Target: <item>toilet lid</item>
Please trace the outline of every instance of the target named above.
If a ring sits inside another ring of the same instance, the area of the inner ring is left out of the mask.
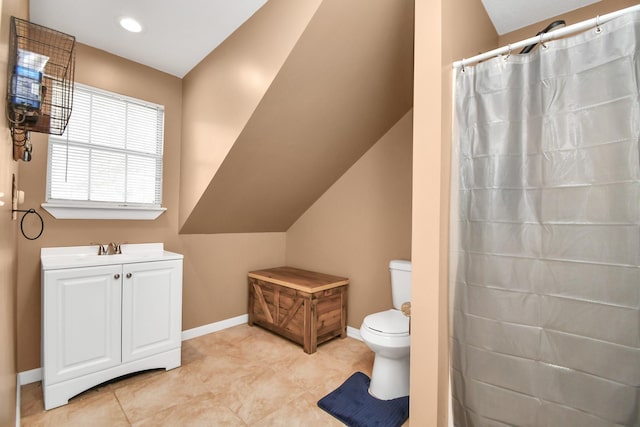
[[[409,318],[403,314],[400,310],[395,310],[394,309],[376,313],[366,316],[363,322],[367,328],[380,333],[394,335],[408,335],[409,331]]]

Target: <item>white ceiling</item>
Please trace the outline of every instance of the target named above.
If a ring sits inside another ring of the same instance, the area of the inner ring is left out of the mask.
[[[499,35],[502,35],[510,32],[544,20],[600,1],[602,0],[482,0],[483,5],[487,11],[494,26]]]
[[[75,36],[77,41],[146,65],[182,78],[187,73],[262,6],[268,0],[174,0],[30,0],[30,21]],[[500,35],[549,18],[597,2],[601,0],[482,0],[494,26]],[[118,21],[121,16],[130,16],[139,20],[144,27],[141,33],[129,33],[120,28]]]
[[[30,21],[74,36],[79,42],[149,66],[181,78],[223,41],[267,1],[265,0],[163,0],[30,0]],[[119,25],[119,17],[130,16],[141,22],[144,31],[136,34],[125,31]]]

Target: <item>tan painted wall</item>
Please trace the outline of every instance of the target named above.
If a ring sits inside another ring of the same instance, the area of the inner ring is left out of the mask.
[[[413,262],[411,376],[411,396],[410,421],[412,425],[429,426],[447,426],[448,372],[448,258],[448,233],[451,127],[451,64],[456,59],[472,56],[483,51],[497,47],[498,37],[480,1],[448,0],[420,1],[416,2],[414,93],[413,210],[412,250]]]
[[[39,208],[46,222],[43,236],[35,241],[28,241],[20,236],[18,240],[18,370],[23,371],[40,367],[40,272],[39,253],[41,247],[86,245],[92,242],[164,242],[166,249],[185,254],[183,300],[183,330],[226,319],[246,313],[246,274],[247,270],[284,263],[285,233],[202,236],[179,236],[178,221],[182,100],[182,81],[175,77],[83,45],[79,45],[76,60],[76,81],[104,89],[151,101],[165,106],[165,139],[163,204],[168,210],[155,221],[56,220]],[[38,208],[45,198],[47,145],[47,135],[33,134],[34,149],[32,162],[20,164],[21,181],[20,186],[26,193],[24,208]]]
[[[40,367],[40,303],[39,252],[41,247],[83,245],[93,241],[164,242],[167,249],[185,254],[183,305],[183,329],[192,328],[246,313],[246,272],[253,269],[285,264],[286,233],[227,234],[207,235],[178,235],[179,221],[178,210],[183,200],[192,196],[188,187],[179,190],[180,158],[192,146],[181,147],[182,129],[192,125],[194,116],[188,113],[189,109],[182,106],[182,97],[187,98],[189,90],[179,79],[133,63],[87,46],[78,46],[76,81],[86,84],[163,104],[166,108],[165,127],[164,204],[169,210],[157,220],[149,222],[119,221],[56,220],[42,211],[46,223],[43,237],[33,242],[19,238],[18,345],[18,370],[23,371]],[[46,135],[34,135],[34,160],[28,164],[20,164],[23,180],[20,186],[26,193],[25,207],[38,207],[44,200],[46,180]],[[192,165],[186,161],[182,170],[189,169]],[[194,106],[203,100],[192,100]],[[34,231],[32,227],[27,227],[28,232]]]
[[[410,111],[391,129],[352,167],[301,216],[287,232],[286,261],[288,265],[350,278],[348,316],[348,326],[359,328],[365,315],[392,308],[388,266],[390,259],[411,259],[411,186],[412,112]]]
[[[347,170],[411,108],[413,75],[413,1],[361,0],[324,0],[286,59],[278,73],[243,128],[223,162],[181,229],[183,233],[251,232],[258,231],[285,231]],[[214,103],[202,106],[199,113],[210,117],[213,124],[218,121]],[[215,67],[200,78],[206,80],[217,74]],[[198,134],[194,140],[201,141],[211,138],[211,134]],[[222,143],[214,140],[209,145],[215,148]],[[210,56],[218,58],[217,50]]]
[[[0,192],[5,194],[0,199],[5,205],[0,207],[0,427],[15,426],[16,406],[16,311],[17,267],[18,252],[17,247],[17,235],[18,223],[11,220],[12,174],[18,174],[18,165],[12,160],[12,143],[6,120],[2,119],[0,126]],[[6,94],[6,87],[10,15],[26,19],[28,11],[26,2],[18,0],[0,0],[1,17],[0,24],[0,93]],[[6,108],[4,101],[0,105],[0,117],[5,117]]]
[[[253,15],[246,24],[233,34],[185,76],[183,85],[184,109],[183,114],[185,125],[182,132],[183,148],[182,153],[180,219],[180,226],[184,224],[251,116],[321,2],[317,0],[294,2],[279,0],[271,0]]]

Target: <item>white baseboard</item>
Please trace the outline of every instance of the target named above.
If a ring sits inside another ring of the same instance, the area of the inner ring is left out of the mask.
[[[242,324],[247,323],[249,315],[245,314],[236,317],[187,330],[182,332],[181,339],[184,341],[214,332],[218,331]],[[18,389],[23,385],[34,383],[42,380],[42,368],[38,368],[27,371],[19,372],[17,378]]]
[[[18,387],[19,386],[25,385],[37,382],[42,380],[42,368],[37,368],[27,371],[19,372],[17,378]]]
[[[248,314],[244,314],[236,317],[190,329],[182,332],[182,341],[192,339],[204,335],[226,329],[235,326],[247,323],[248,321]]]
[[[358,340],[361,341],[363,341],[362,337],[358,328],[354,328],[349,326],[347,326],[347,336]]]
[[[16,421],[15,423],[16,427],[20,427],[21,415],[21,389],[19,376],[17,374],[16,379]]]
[[[227,319],[187,330],[183,331],[181,337],[182,341],[184,341],[215,332],[243,324],[247,323],[249,315],[245,314],[233,318]],[[17,378],[18,388],[23,385],[37,382],[42,380],[42,368],[37,368],[27,371],[19,372]],[[358,328],[347,326],[347,336],[362,341],[362,337]]]

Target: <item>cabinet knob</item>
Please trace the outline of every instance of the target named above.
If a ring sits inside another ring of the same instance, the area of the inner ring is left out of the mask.
[[[127,273],[126,276],[126,278],[131,278],[132,277],[132,273]]]
[[[120,274],[116,273],[114,276],[115,279],[119,279],[120,278]]]

